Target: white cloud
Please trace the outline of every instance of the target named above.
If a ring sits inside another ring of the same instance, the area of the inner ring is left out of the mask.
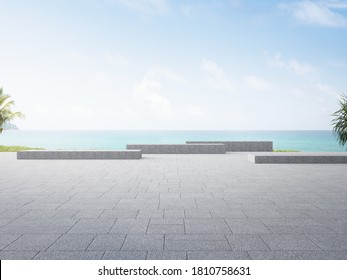
[[[326,6],[330,8],[347,9],[347,3],[346,1],[334,0],[329,0],[322,3],[326,5]]]
[[[272,56],[267,56],[268,64],[270,67],[277,68],[283,68],[293,72],[298,75],[300,76],[304,76],[308,74],[312,73],[316,70],[315,69],[312,65],[305,63],[299,62],[298,60],[294,59],[284,60],[281,53],[278,53]]]
[[[122,56],[118,54],[115,55],[107,51],[106,50],[103,54],[104,61],[108,63],[108,64],[115,65],[123,65],[127,64],[127,63],[126,59]]]
[[[118,2],[123,5],[127,7],[138,11],[142,13],[149,14],[164,14],[168,12],[169,10],[169,4],[167,0],[115,0]]]
[[[63,56],[68,59],[68,60],[73,61],[80,63],[86,63],[90,62],[90,59],[80,53],[81,52],[73,51],[70,50],[68,51],[63,52]]]
[[[332,87],[331,86],[319,83],[316,86],[317,89],[322,92],[326,94],[331,96],[338,97],[339,95],[337,91],[338,90],[336,90]]]
[[[163,115],[173,115],[173,110],[170,101],[161,94],[162,89],[164,81],[169,81],[179,83],[183,83],[184,79],[179,75],[170,69],[168,68],[162,68],[157,66],[150,69],[147,72],[143,77],[140,83],[135,85],[135,98],[138,98],[150,106],[151,111],[158,114]]]
[[[247,86],[252,89],[255,90],[265,90],[270,89],[271,85],[260,77],[252,75],[245,77],[244,80]]]
[[[205,74],[207,81],[208,84],[214,89],[219,90],[230,91],[233,89],[233,85],[230,78],[227,76],[223,69],[219,67],[216,63],[212,61],[207,59],[203,59],[203,60],[200,67],[201,69]]]
[[[110,80],[109,76],[103,72],[98,72],[95,74],[95,78],[94,76],[93,81],[98,82],[106,82]]]
[[[197,106],[188,106],[185,110],[186,113],[191,116],[196,117],[205,117],[207,116],[205,111],[201,108]]]
[[[347,18],[341,14],[332,10],[347,9],[347,3],[339,1],[301,1],[288,4],[284,3],[279,4],[279,8],[286,11],[290,12],[295,19],[306,24],[323,26],[332,27],[347,27]]]

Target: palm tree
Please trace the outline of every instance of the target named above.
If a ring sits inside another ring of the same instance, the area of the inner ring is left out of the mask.
[[[10,96],[8,95],[3,94],[3,90],[4,89],[0,88],[0,134],[1,134],[4,128],[5,127],[3,127],[6,122],[9,122],[15,118],[24,118],[24,116],[22,113],[18,112],[12,112],[11,107],[13,104],[14,106],[14,102],[13,100],[9,101]]]
[[[333,126],[333,130],[337,137],[338,141],[341,146],[344,146],[347,142],[347,96],[343,94],[340,99],[339,101],[340,105],[340,109],[335,112],[332,116],[336,117],[332,121]]]

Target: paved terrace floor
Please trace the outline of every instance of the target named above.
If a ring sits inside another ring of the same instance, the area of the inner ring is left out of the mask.
[[[16,153],[0,153],[0,259],[347,259],[347,178],[346,165],[305,164],[257,165],[247,161],[247,153],[231,153],[224,155],[146,155],[140,160],[59,160],[28,160],[16,161]]]

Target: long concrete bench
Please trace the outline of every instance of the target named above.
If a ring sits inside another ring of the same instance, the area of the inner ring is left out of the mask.
[[[254,163],[259,164],[347,164],[347,153],[343,152],[334,152],[336,153],[328,152],[324,152],[326,153],[320,152],[275,152],[271,153],[256,153],[248,155],[248,160]]]
[[[224,144],[128,144],[126,149],[141,149],[143,154],[225,154],[226,150]]]
[[[215,144],[220,143],[225,145],[226,147],[226,151],[229,152],[272,152],[273,150],[273,142],[271,141],[186,141],[187,144]]]
[[[62,159],[62,160],[66,159],[71,160],[75,159],[82,160],[98,159],[103,160],[126,159],[141,159],[142,155],[141,150],[125,150],[121,151],[113,150],[103,151],[105,150],[90,151],[92,150],[84,151],[78,151],[56,150],[57,151],[49,150],[29,150],[25,151],[21,151],[17,152],[17,159],[23,160],[28,159],[55,159],[57,160]]]

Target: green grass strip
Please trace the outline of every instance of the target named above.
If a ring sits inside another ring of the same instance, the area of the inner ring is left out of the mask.
[[[33,148],[22,146],[6,146],[0,145],[0,152],[15,152],[25,150],[45,150],[42,148]]]

